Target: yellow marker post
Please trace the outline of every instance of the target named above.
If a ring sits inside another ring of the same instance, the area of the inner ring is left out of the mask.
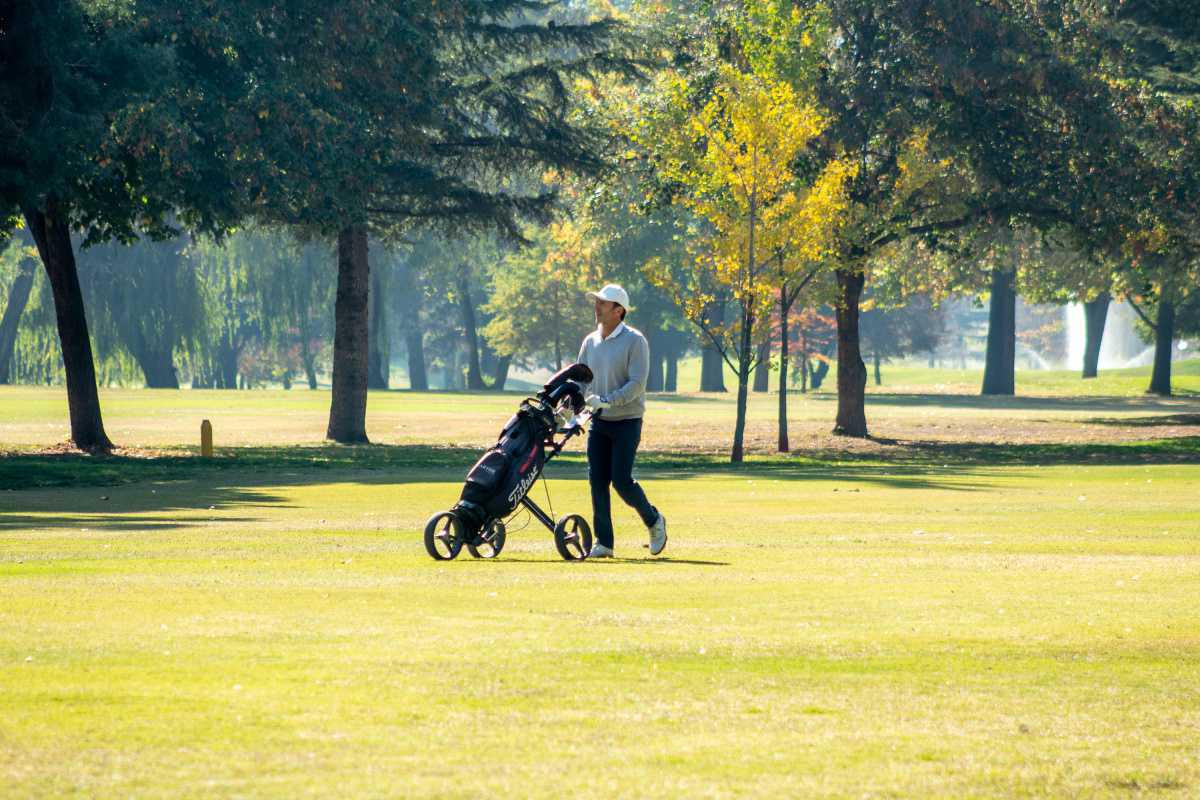
[[[209,420],[202,420],[201,427],[201,457],[210,458],[213,456],[213,439],[212,426]]]

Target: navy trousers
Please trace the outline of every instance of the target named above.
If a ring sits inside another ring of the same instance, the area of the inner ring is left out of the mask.
[[[632,477],[632,469],[641,434],[642,418],[616,421],[594,420],[591,426],[587,443],[588,473],[592,499],[594,535],[600,544],[612,549],[614,541],[611,513],[610,484],[615,489],[623,501],[637,511],[644,524],[649,526],[655,523],[659,513],[649,502],[642,488]]]

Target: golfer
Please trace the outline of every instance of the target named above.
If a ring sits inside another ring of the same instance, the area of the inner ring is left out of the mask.
[[[587,447],[588,467],[596,541],[588,558],[611,558],[614,554],[614,536],[611,517],[610,485],[614,487],[623,501],[636,510],[649,531],[650,555],[658,555],[666,547],[666,519],[649,502],[642,488],[632,477],[632,469],[640,439],[645,408],[644,397],[649,365],[649,346],[642,333],[624,323],[629,306],[628,294],[620,285],[608,284],[599,291],[586,293],[594,304],[597,329],[584,338],[577,361],[588,366],[595,375],[585,401],[598,416],[591,424]]]

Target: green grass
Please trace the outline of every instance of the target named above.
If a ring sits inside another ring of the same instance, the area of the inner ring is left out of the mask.
[[[1192,796],[1200,792],[1200,400],[1050,397],[995,401],[971,397],[877,395],[868,410],[879,440],[861,446],[829,438],[830,398],[795,398],[798,453],[774,456],[765,444],[740,468],[723,463],[732,401],[696,395],[652,400],[639,478],[670,520],[670,544],[663,559],[647,559],[637,517],[617,507],[617,562],[564,564],[537,523],[513,532],[499,561],[432,563],[418,537],[426,516],[456,500],[465,468],[514,405],[515,396],[389,393],[371,396],[372,447],[338,448],[320,443],[327,392],[105,392],[106,421],[117,442],[140,448],[105,460],[42,451],[62,437],[65,405],[54,389],[0,388],[0,488],[0,748],[0,794],[6,797],[651,796],[931,797]],[[549,469],[555,514],[589,509],[579,445]],[[213,418],[222,451],[210,462],[192,455],[200,416]],[[752,430],[769,435],[774,397],[753,402]]]
[[[1151,371],[1149,366],[1123,369],[1101,370],[1096,379],[1082,380],[1077,370],[1016,370],[1016,385],[1018,394],[1040,396],[1137,396],[1145,393],[1149,385]],[[884,363],[881,369],[882,385],[875,386],[873,368],[869,363],[867,393],[916,392],[946,394],[978,394],[982,385],[983,369],[929,368],[919,361],[905,360],[895,363]],[[1172,388],[1178,395],[1189,396],[1200,394],[1200,357],[1174,362],[1172,368]],[[685,391],[695,391],[699,388],[700,358],[691,358],[680,361],[677,387]],[[831,365],[828,377],[817,393],[836,393],[836,360]],[[737,384],[736,374],[726,366],[725,383],[728,391],[734,391]],[[773,391],[778,385],[778,371],[771,373],[770,385]]]
[[[1149,386],[1150,367],[1102,370],[1095,379],[1082,380],[1077,370],[1019,370],[1016,376],[1017,392],[1022,395],[1083,397],[1090,396],[1136,396],[1144,394]],[[922,365],[904,363],[895,365],[884,365],[882,369],[883,386],[870,388],[874,391],[887,391],[890,385],[904,387],[910,391],[948,391],[973,394],[978,393],[982,384],[982,370],[930,369]],[[1185,397],[1200,394],[1200,358],[1174,362],[1172,369],[1172,388],[1175,393]]]

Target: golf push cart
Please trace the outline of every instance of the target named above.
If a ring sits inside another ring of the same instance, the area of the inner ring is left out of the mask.
[[[592,545],[592,532],[586,519],[580,514],[568,514],[555,521],[528,497],[528,493],[549,461],[559,454],[571,439],[584,431],[584,425],[592,417],[582,413],[585,405],[582,387],[577,382],[590,383],[594,375],[585,364],[573,364],[557,372],[536,396],[522,401],[517,412],[506,423],[496,444],[481,457],[469,471],[459,500],[451,509],[434,514],[427,523],[424,532],[425,547],[430,556],[438,560],[455,559],[464,545],[474,558],[493,558],[500,554],[506,539],[506,524],[520,505],[552,532],[557,552],[566,560],[586,559]]]

